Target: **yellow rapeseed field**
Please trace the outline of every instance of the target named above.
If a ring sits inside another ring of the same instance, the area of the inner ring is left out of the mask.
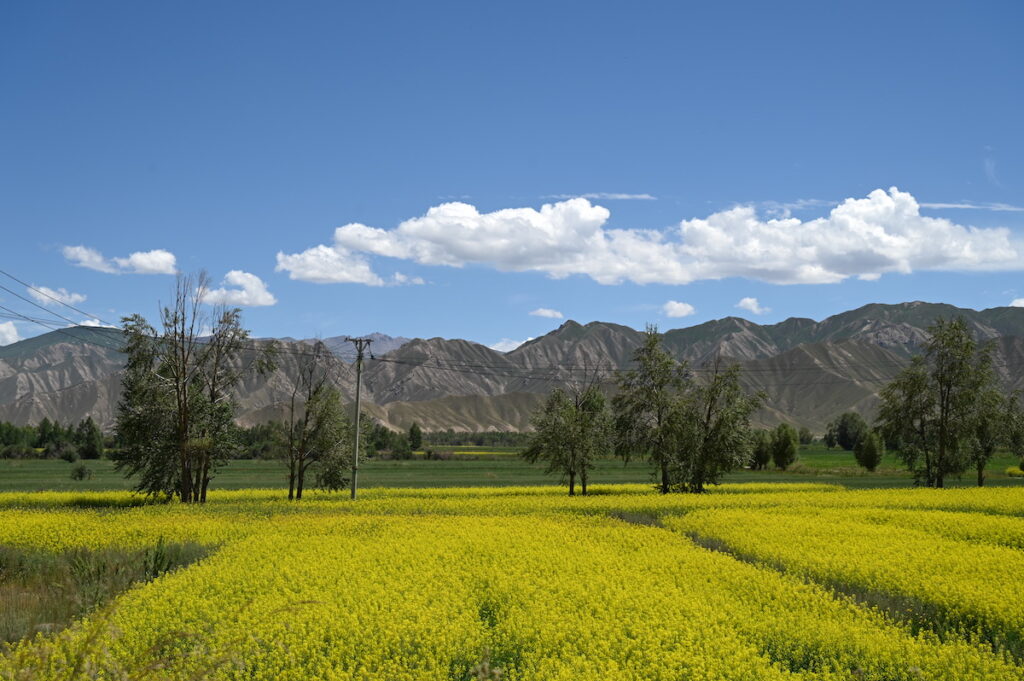
[[[0,494],[0,545],[57,552],[78,548],[145,548],[162,541],[194,541],[214,548],[208,558],[135,587],[64,631],[20,642],[0,655],[0,679],[295,679],[393,680],[730,679],[1019,680],[1024,678],[1024,605],[1017,596],[1024,565],[1024,489],[849,491],[835,485],[725,485],[705,495],[658,495],[646,486],[595,486],[593,496],[569,498],[557,487],[369,490],[355,503],[341,495],[313,494],[301,503],[288,503],[275,489],[215,493],[204,507],[146,504],[126,493]]]

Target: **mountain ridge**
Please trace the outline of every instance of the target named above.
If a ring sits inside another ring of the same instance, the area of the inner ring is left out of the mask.
[[[998,307],[979,311],[917,301],[897,304],[870,304],[816,321],[795,316],[767,326],[733,316],[663,332],[664,345],[672,355],[698,368],[718,355],[743,366],[746,388],[766,391],[770,400],[757,419],[766,426],[782,420],[820,430],[835,414],[852,409],[870,417],[881,386],[899,370],[927,337],[926,327],[940,316],[962,315],[980,340],[994,342],[1001,379],[1007,388],[1024,388],[1024,308]],[[505,353],[465,339],[376,337],[381,342],[364,366],[364,399],[375,416],[393,428],[406,428],[414,419],[428,429],[519,429],[528,427],[529,413],[551,389],[627,366],[644,333],[619,323],[565,321],[552,331]],[[73,327],[0,347],[0,419],[21,423],[35,422],[45,417],[66,422],[91,416],[109,429],[120,391],[119,375],[123,362],[119,329]],[[237,391],[238,419],[245,424],[280,417],[309,341],[282,338],[278,370],[268,376],[248,376]],[[354,398],[355,366],[344,363],[336,373],[336,384],[348,400]],[[321,340],[343,357],[352,350],[343,335]]]

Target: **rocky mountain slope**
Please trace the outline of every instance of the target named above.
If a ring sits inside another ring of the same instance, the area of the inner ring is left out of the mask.
[[[757,419],[767,426],[783,420],[820,431],[836,414],[853,409],[871,418],[879,389],[901,369],[926,337],[926,327],[939,317],[964,316],[979,339],[994,342],[999,373],[1007,388],[1024,388],[1024,308],[999,308],[977,311],[920,302],[895,305],[873,304],[819,321],[792,318],[771,326],[731,317],[664,332],[664,343],[673,355],[697,368],[718,355],[743,365],[744,383],[752,390],[764,390],[770,398]],[[643,333],[623,325],[595,322],[584,325],[569,320],[556,329],[505,354],[466,340],[392,338],[378,334],[364,372],[364,400],[372,414],[394,428],[406,428],[415,420],[426,429],[517,430],[529,427],[529,415],[553,387],[627,367]],[[119,374],[123,361],[118,330],[76,327],[0,347],[0,419],[19,423],[36,422],[45,416],[65,422],[90,416],[110,427],[119,393]],[[249,375],[236,395],[241,423],[254,423],[282,416],[300,365],[308,355],[309,341],[282,340],[277,370],[268,376]],[[354,397],[354,366],[341,362],[334,372],[336,384],[348,398]],[[323,340],[343,359],[350,359],[351,349],[342,336]]]

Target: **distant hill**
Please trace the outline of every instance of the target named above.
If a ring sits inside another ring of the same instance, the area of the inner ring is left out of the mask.
[[[717,355],[742,365],[745,385],[768,393],[768,404],[756,418],[769,426],[783,420],[820,432],[835,415],[852,409],[872,418],[880,388],[902,368],[927,336],[926,329],[938,317],[964,316],[979,339],[994,342],[1001,378],[1007,388],[1024,388],[1024,308],[999,308],[977,311],[940,304],[916,302],[893,305],[873,304],[821,320],[795,318],[764,326],[735,316],[664,332],[664,343],[673,355],[698,367]],[[373,334],[373,359],[368,359],[364,375],[364,399],[370,412],[393,428],[407,428],[414,420],[427,430],[516,430],[528,428],[530,413],[551,389],[601,370],[608,376],[615,368],[627,368],[643,334],[629,327],[611,323],[567,321],[558,328],[505,354],[464,339],[409,339]],[[36,422],[45,417],[65,422],[90,416],[110,427],[120,390],[121,342],[119,330],[76,327],[0,347],[0,419],[21,423]],[[281,417],[309,340],[281,339],[282,349],[278,370],[269,376],[249,376],[236,395],[240,422],[253,423]],[[350,400],[354,395],[354,367],[349,363],[338,372],[337,385]],[[351,359],[351,345],[342,336],[322,339],[339,357]]]

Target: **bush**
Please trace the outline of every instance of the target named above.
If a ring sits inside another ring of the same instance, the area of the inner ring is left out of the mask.
[[[800,427],[798,437],[800,445],[810,445],[813,441],[813,435],[810,430],[806,427]]]
[[[0,458],[5,459],[16,459],[31,458],[36,456],[36,451],[31,447],[20,444],[10,444],[0,449]]]
[[[1024,470],[1020,467],[1015,467],[1011,466],[1005,470],[1005,474],[1010,477],[1024,477]]]
[[[73,445],[62,443],[56,450],[56,455],[63,460],[69,463],[74,463],[79,460],[78,450]]]
[[[881,462],[883,451],[883,446],[880,437],[875,432],[870,432],[863,436],[854,449],[854,455],[858,464],[866,469],[870,472],[874,472]]]
[[[71,471],[71,480],[80,481],[91,479],[93,474],[93,470],[84,464],[80,464]]]

